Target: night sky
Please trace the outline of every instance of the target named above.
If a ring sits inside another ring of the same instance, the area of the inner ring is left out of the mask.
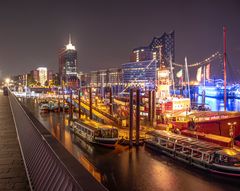
[[[140,46],[144,46],[149,44],[154,36],[161,36],[163,32],[169,32],[175,29],[176,59],[176,63],[184,63],[184,57],[187,56],[189,63],[200,61],[217,51],[222,51],[222,29],[225,24],[227,27],[228,54],[229,62],[234,70],[240,72],[239,68],[240,62],[240,0],[187,1],[179,0],[174,1],[168,0],[164,1],[150,0],[143,1],[127,0],[110,1],[106,0],[86,1],[61,0],[48,2],[43,0],[36,1],[32,0],[27,1],[23,0],[6,0],[0,2],[0,70],[3,77],[14,74],[18,74],[25,73],[39,66],[45,66],[55,71],[58,71],[58,50],[68,43],[68,34],[71,33],[73,43],[76,47],[78,51],[78,59],[80,70],[84,72],[94,70],[117,67],[121,67],[121,64],[129,61],[129,55],[132,49]]]

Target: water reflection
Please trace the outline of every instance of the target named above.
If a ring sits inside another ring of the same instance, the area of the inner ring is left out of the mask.
[[[205,99],[205,103],[210,106],[212,111],[224,111],[224,101],[223,99],[219,99],[207,97]],[[226,107],[228,111],[240,111],[240,99],[228,99],[227,102]],[[196,100],[198,103],[202,103],[202,96],[198,96],[197,95]]]
[[[161,190],[171,191],[174,190],[186,191],[197,190],[210,190],[214,191],[229,190],[239,190],[238,183],[239,180],[226,178],[208,173],[191,167],[186,164],[179,162],[158,153],[156,153],[144,147],[128,149],[128,147],[118,146],[113,150],[89,144],[71,133],[68,127],[67,114],[65,115],[56,113],[42,114],[38,111],[38,106],[36,102],[29,100],[25,100],[25,102],[30,109],[40,121],[65,147],[96,179],[104,184],[108,188],[115,191],[126,190],[152,191]],[[220,103],[215,100],[215,103]]]

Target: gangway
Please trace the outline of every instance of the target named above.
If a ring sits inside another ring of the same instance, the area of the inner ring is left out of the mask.
[[[108,113],[107,113],[103,111],[102,111],[96,107],[94,106],[92,106],[92,110],[93,116],[95,119],[95,120],[106,123],[111,124],[117,126],[118,124],[118,120],[114,117]],[[89,111],[90,109],[89,104],[85,101],[81,100],[81,109],[82,109],[84,113],[89,115]],[[74,99],[73,98],[72,103],[74,107],[79,109],[79,107],[78,100]],[[70,98],[67,98],[67,102],[70,103]]]

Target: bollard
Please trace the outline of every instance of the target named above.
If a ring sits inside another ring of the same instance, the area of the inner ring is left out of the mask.
[[[81,89],[79,89],[78,99],[78,103],[79,111],[78,110],[79,115],[79,119],[81,119]]]
[[[90,114],[89,118],[92,119],[92,90],[90,86],[89,89],[89,116]]]
[[[136,146],[139,146],[140,130],[140,89],[137,89],[136,94]]]
[[[130,89],[130,94],[129,105],[130,113],[129,128],[129,147],[132,147],[133,145],[132,139],[133,137],[133,89]]]
[[[151,122],[152,116],[152,92],[150,89],[148,92],[148,121]]]

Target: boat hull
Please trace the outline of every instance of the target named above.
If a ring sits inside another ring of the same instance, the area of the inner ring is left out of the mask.
[[[172,158],[177,159],[192,166],[208,171],[212,173],[229,176],[240,177],[240,169],[235,167],[229,167],[223,166],[213,163],[206,163],[202,162],[199,160],[193,159],[189,156],[183,155],[185,154],[176,153],[176,151],[169,149],[163,148],[158,145],[153,143],[150,141],[145,141],[145,146],[150,149],[154,150],[154,151],[168,156]]]

